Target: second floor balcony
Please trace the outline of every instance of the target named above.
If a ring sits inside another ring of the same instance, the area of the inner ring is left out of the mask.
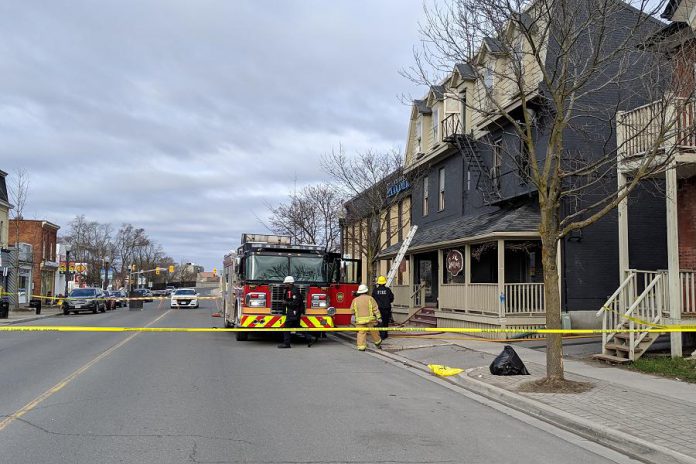
[[[640,166],[645,156],[653,156],[656,164],[663,163],[673,156],[678,163],[696,163],[696,101],[689,99],[673,98],[653,102],[628,111],[617,113],[617,142],[619,162],[622,169],[630,171]]]
[[[463,135],[465,130],[464,125],[462,122],[462,118],[460,113],[450,113],[443,119],[441,123],[441,127],[442,141],[445,142],[450,143],[454,142],[456,136]]]

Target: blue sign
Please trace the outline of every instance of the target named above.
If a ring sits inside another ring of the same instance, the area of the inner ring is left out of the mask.
[[[395,183],[390,186],[387,191],[387,198],[392,197],[410,188],[410,183],[405,179],[401,179]]]

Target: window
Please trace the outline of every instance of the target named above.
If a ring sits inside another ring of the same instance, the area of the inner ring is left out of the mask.
[[[471,172],[467,165],[466,178],[466,190],[469,191],[471,190]]]
[[[484,83],[485,87],[489,90],[492,90],[494,83],[494,72],[493,68],[491,65],[487,66],[484,72]]]
[[[440,167],[439,172],[439,188],[438,207],[439,211],[444,210],[445,206],[445,169]]]
[[[385,216],[386,224],[386,246],[390,246],[392,242],[393,233],[392,229],[391,214],[391,207],[390,205],[387,209]]]
[[[517,158],[516,162],[518,170],[518,174],[520,185],[524,185],[528,183],[530,178],[531,170],[529,158],[529,152],[528,147],[524,140],[520,139],[520,153]]]
[[[494,188],[499,189],[501,188],[500,182],[502,163],[502,139],[499,138],[494,141],[492,149],[492,156],[493,166],[491,170],[491,178],[493,182]]]
[[[416,148],[416,153],[421,153],[422,151],[422,116],[419,115],[416,121],[415,126],[416,145],[415,150]]]
[[[440,141],[439,136],[439,108],[432,108],[432,114],[431,118],[432,122],[433,146],[437,145]]]
[[[429,188],[429,179],[430,178],[426,177],[423,180],[423,216],[427,216],[428,214],[428,210]]]
[[[398,204],[398,216],[397,220],[398,234],[398,241],[401,242],[403,241],[403,217],[402,219],[403,211],[403,200],[401,200]]]

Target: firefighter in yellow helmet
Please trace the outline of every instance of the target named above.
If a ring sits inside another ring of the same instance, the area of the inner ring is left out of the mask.
[[[355,318],[355,326],[358,328],[367,328],[376,327],[381,316],[377,303],[373,297],[368,294],[369,290],[366,285],[361,284],[357,292],[358,296],[354,299],[351,305],[351,309]],[[367,333],[369,332],[371,338],[376,347],[381,349],[382,340],[376,330],[359,330],[357,336],[357,349],[361,351],[365,351],[367,346]]]
[[[387,280],[384,276],[380,275],[377,280],[377,286],[373,289],[372,296],[378,304],[378,308],[380,312],[382,320],[379,326],[387,329],[392,318],[392,304],[394,300],[394,296],[390,288],[386,286]],[[388,338],[388,331],[380,331],[380,336],[382,340]]]

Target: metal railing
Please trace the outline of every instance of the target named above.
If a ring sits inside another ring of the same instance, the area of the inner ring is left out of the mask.
[[[461,115],[458,113],[451,113],[442,120],[441,125],[442,140],[447,142],[453,140],[455,136],[464,134],[464,128],[461,119]]]

